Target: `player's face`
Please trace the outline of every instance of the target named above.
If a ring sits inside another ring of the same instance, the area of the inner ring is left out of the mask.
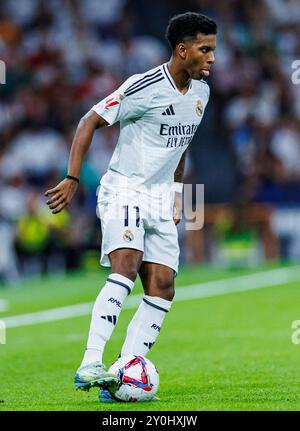
[[[191,41],[186,44],[186,54],[184,64],[186,70],[192,79],[201,79],[209,76],[209,71],[215,60],[214,53],[216,46],[216,35],[206,35],[201,33],[197,33],[197,38]]]

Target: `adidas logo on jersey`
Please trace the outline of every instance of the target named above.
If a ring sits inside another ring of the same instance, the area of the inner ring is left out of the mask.
[[[148,343],[144,342],[143,344],[150,349],[151,349],[154,344],[154,342],[150,342]]]
[[[175,113],[172,105],[171,105],[161,114],[164,115],[175,115]]]
[[[117,316],[115,315],[107,315],[105,316],[101,316],[101,318],[110,322],[111,324],[112,322],[114,326],[115,325],[117,320]]]

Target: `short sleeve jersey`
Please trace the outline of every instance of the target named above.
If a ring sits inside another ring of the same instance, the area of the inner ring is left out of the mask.
[[[189,90],[183,95],[177,88],[166,63],[144,73],[131,76],[113,93],[92,107],[94,111],[102,117],[111,125],[120,122],[120,135],[108,167],[107,171],[101,179],[100,183],[104,185],[116,185],[125,182],[134,189],[138,189],[142,186],[147,187],[157,184],[170,186],[174,181],[174,173],[184,152],[191,141],[202,119],[209,97],[209,85],[203,80],[191,80]]]

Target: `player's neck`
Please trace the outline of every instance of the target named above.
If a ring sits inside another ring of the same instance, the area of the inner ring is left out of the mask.
[[[171,75],[175,83],[178,90],[184,94],[188,91],[190,85],[191,79],[186,71],[182,69],[181,68],[174,58],[171,58],[171,59],[167,64],[169,72]]]

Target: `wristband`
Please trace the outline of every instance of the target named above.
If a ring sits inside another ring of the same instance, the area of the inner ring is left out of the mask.
[[[174,182],[172,187],[173,191],[180,193],[182,193],[183,189],[183,183],[178,182]]]
[[[78,183],[81,181],[76,177],[69,175],[67,175],[66,178],[76,181]]]

